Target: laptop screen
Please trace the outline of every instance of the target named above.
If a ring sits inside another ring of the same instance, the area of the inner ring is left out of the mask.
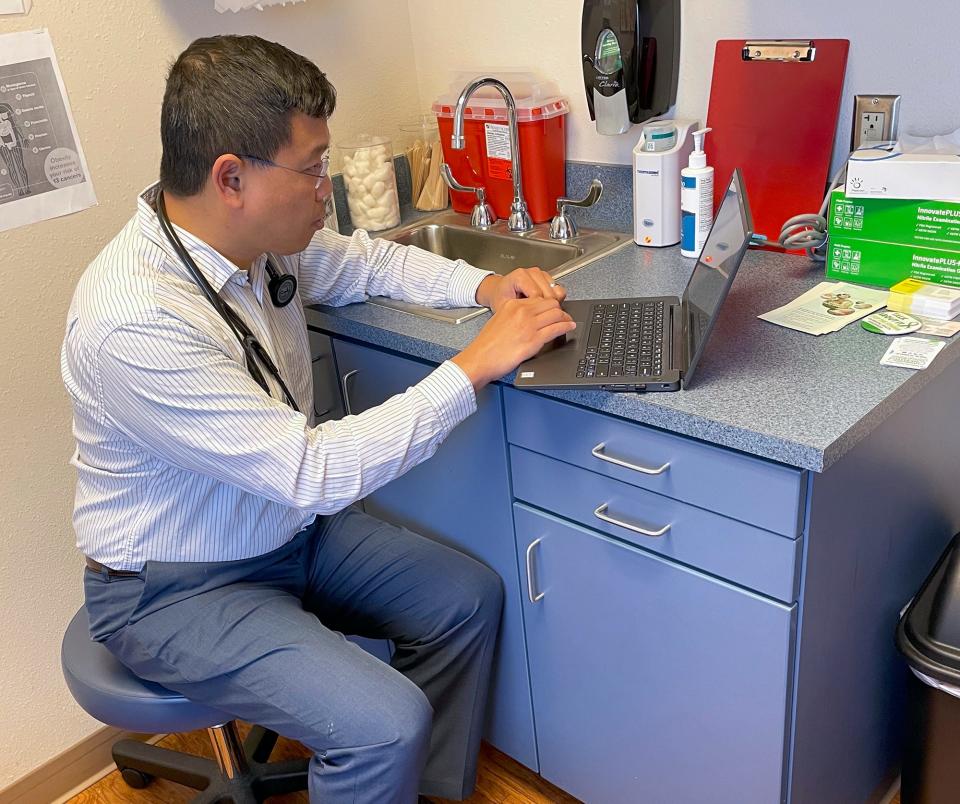
[[[681,300],[681,311],[686,323],[687,369],[684,375],[684,387],[689,384],[721,307],[749,244],[753,226],[748,202],[739,169],[736,169],[715,217],[713,225]]]

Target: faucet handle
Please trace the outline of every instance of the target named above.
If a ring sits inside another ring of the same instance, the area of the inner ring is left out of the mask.
[[[453,177],[448,164],[444,162],[440,168],[440,172],[446,184],[453,190],[461,192],[471,192],[475,193],[477,200],[471,215],[471,226],[482,229],[490,228],[497,221],[497,217],[492,207],[486,200],[486,189],[482,186],[470,186],[461,184]]]
[[[603,189],[602,181],[594,178],[585,197],[579,200],[563,197],[557,198],[557,215],[552,219],[549,232],[550,239],[565,240],[577,236],[577,229],[575,221],[566,215],[566,208],[570,206],[583,208],[593,206],[600,199]]]

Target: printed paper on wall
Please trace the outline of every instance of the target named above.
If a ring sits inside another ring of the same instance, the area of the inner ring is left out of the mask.
[[[45,29],[0,35],[0,231],[80,211],[96,204],[96,198],[49,34]]]

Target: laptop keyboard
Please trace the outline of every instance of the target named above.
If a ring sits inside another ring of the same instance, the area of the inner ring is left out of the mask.
[[[599,304],[593,306],[585,356],[579,361],[576,377],[581,378],[634,377],[658,376],[662,374],[664,301],[659,301]]]

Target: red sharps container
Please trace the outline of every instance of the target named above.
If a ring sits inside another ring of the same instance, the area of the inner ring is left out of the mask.
[[[513,196],[512,164],[506,103],[496,89],[482,86],[471,98],[464,115],[465,150],[454,150],[451,146],[454,112],[460,92],[477,75],[461,72],[448,89],[431,107],[437,118],[444,159],[456,180],[463,184],[486,187],[487,199],[500,219],[508,219]],[[510,89],[516,102],[523,189],[531,217],[535,223],[547,222],[555,215],[557,198],[565,194],[565,117],[569,110],[568,100],[555,92],[551,84],[524,73],[489,74],[503,81]],[[451,191],[453,209],[469,214],[475,202],[475,194]]]

